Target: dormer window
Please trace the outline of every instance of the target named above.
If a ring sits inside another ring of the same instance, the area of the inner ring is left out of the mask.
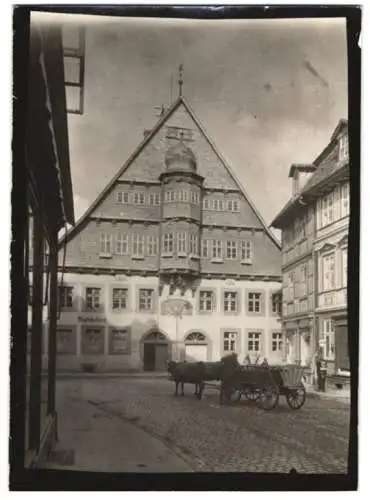
[[[341,136],[339,140],[339,161],[344,161],[348,159],[349,151],[349,144],[348,135],[346,134],[342,136]]]

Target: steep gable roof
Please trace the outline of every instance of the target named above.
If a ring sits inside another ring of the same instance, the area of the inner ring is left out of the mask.
[[[349,168],[348,163],[344,164],[340,162],[331,154],[336,140],[341,131],[347,127],[348,121],[341,118],[332,134],[329,142],[312,163],[315,170],[312,175],[308,180],[299,193],[287,201],[287,202],[270,224],[273,227],[278,227],[283,218],[289,215],[294,208],[295,211],[300,203],[304,206],[304,197],[311,194],[311,190],[338,174],[338,175]]]
[[[249,198],[244,187],[234,174],[230,166],[226,160],[221,154],[201,123],[193,110],[182,95],[180,96],[160,119],[150,132],[146,134],[143,140],[134,151],[123,166],[119,170],[101,193],[97,197],[87,210],[76,223],[74,227],[69,230],[60,240],[59,245],[62,245],[65,240],[69,241],[79,230],[82,225],[104,199],[110,190],[114,187],[116,183],[129,167],[162,126],[182,104],[205,138],[212,149],[223,165],[225,169],[237,186],[259,221],[261,225],[275,245],[280,249],[280,244],[268,227],[257,209],[253,203]]]

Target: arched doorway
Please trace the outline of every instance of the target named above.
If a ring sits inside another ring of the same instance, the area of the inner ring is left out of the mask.
[[[143,365],[144,371],[164,371],[167,369],[168,351],[168,340],[166,336],[159,331],[155,331],[150,332],[144,336],[143,341]]]
[[[206,336],[202,332],[196,331],[190,333],[186,335],[184,340],[185,346],[185,358],[187,362],[208,361],[208,344]]]

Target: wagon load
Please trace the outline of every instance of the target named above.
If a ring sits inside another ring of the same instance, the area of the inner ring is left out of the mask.
[[[290,407],[295,410],[300,409],[304,404],[306,397],[306,392],[302,382],[304,368],[298,365],[268,366],[270,365],[239,365],[239,367],[235,367],[224,374],[221,385],[221,400],[228,402],[232,400],[239,401],[243,395],[250,401],[258,402],[265,410],[273,410],[278,404],[280,395],[285,396],[287,402]]]

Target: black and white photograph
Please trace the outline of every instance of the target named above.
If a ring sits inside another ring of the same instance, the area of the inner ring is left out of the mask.
[[[198,473],[241,473],[331,477],[341,476],[356,490],[356,455],[357,427],[352,413],[357,401],[358,359],[358,240],[349,236],[359,228],[359,113],[350,105],[353,92],[360,93],[360,80],[349,60],[349,19],[327,12],[328,16],[266,17],[200,18],[190,15],[120,15],[86,10],[37,7],[29,9],[29,24],[14,33],[29,39],[14,65],[14,110],[12,224],[11,401],[11,461],[15,470],[50,472],[56,478],[64,472],[135,473],[144,479],[152,475],[181,473],[181,477],[198,477]],[[360,8],[354,8],[356,21],[360,29]]]

